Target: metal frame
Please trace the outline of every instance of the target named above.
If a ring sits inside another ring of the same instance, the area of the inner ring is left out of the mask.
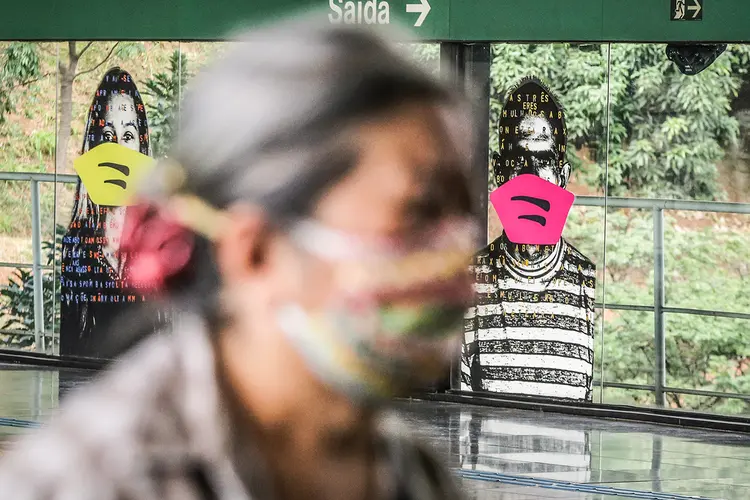
[[[55,270],[54,266],[42,265],[41,209],[39,190],[39,184],[43,182],[58,184],[76,183],[78,178],[76,175],[40,173],[8,172],[0,172],[0,181],[21,182],[29,182],[31,190],[32,232],[32,264],[0,262],[0,268],[16,268],[32,269],[34,293],[34,332],[0,329],[0,334],[19,337],[34,337],[37,351],[42,352],[46,351],[47,332],[45,332],[44,317],[43,283],[43,271]],[[51,340],[54,346],[54,332],[50,332]]]
[[[750,320],[750,313],[704,310],[689,308],[669,307],[665,304],[664,219],[664,210],[683,211],[693,211],[750,215],[750,204],[679,200],[647,199],[608,197],[581,196],[576,198],[576,205],[609,209],[639,209],[652,211],[654,222],[654,264],[654,306],[627,304],[595,304],[596,309],[623,310],[654,313],[654,342],[655,348],[654,385],[623,384],[604,381],[594,381],[595,386],[604,387],[621,388],[654,392],[657,406],[666,406],[666,393],[686,394],[711,397],[717,397],[750,401],[750,396],[741,394],[668,387],[666,381],[666,353],[665,344],[666,340],[665,317],[667,313]]]

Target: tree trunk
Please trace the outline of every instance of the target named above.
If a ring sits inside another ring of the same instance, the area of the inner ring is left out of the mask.
[[[56,172],[61,174],[66,172],[68,153],[68,146],[71,133],[73,98],[73,84],[76,74],[77,67],[80,55],[76,53],[76,42],[70,41],[69,43],[69,53],[67,66],[60,62],[59,65],[60,89],[60,109],[59,124],[57,136],[56,157]]]

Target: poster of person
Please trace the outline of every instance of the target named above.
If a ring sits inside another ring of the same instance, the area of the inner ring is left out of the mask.
[[[575,196],[566,190],[572,169],[566,161],[567,133],[564,111],[556,98],[541,81],[528,77],[508,93],[499,124],[499,152],[493,155],[492,168],[498,188],[490,194],[490,199],[503,227],[502,234],[476,255],[473,266],[475,301],[466,314],[461,370],[461,389],[471,391],[480,391],[585,401],[592,400],[595,277],[595,264],[561,236]]]
[[[130,308],[145,300],[144,296],[136,294],[122,281],[128,257],[118,250],[129,199],[137,179],[144,174],[152,163],[150,158],[149,133],[146,110],[135,83],[129,73],[119,68],[113,68],[106,73],[95,93],[88,115],[81,156],[73,164],[79,176],[70,223],[62,244],[60,354],[70,356],[102,357],[100,350],[105,344],[104,336],[112,323],[123,317]]]

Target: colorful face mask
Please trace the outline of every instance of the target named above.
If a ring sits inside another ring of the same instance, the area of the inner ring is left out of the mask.
[[[74,163],[74,167],[94,203],[101,206],[128,206],[134,204],[134,194],[138,185],[148,173],[154,164],[154,160],[148,156],[115,143],[103,143],[77,158]]]
[[[294,303],[282,304],[277,311],[277,321],[281,329],[315,374],[327,384],[356,400],[366,402],[389,397],[426,384],[444,375],[451,361],[460,355],[463,317],[471,296],[471,279],[468,268],[476,239],[471,222],[460,220],[445,223],[408,241],[364,241],[309,221],[299,222],[287,233],[299,249],[320,260],[329,262],[336,271],[334,287],[340,292],[327,306],[313,311]],[[221,213],[194,196],[175,196],[170,203],[170,210],[182,224],[212,240],[230,220]]]
[[[575,199],[575,195],[564,189],[537,176],[530,174],[523,174],[508,181],[490,194],[490,200],[500,219],[508,239],[514,243],[538,245],[553,245],[558,243],[571,208]]]
[[[355,244],[344,244],[345,237],[336,239],[328,230],[306,224],[293,233],[294,239],[309,252],[336,263],[340,296],[322,310],[308,311],[296,304],[285,305],[278,312],[279,324],[316,374],[325,382],[357,400],[389,397],[417,387],[422,387],[442,376],[452,360],[460,353],[460,335],[470,289],[467,267],[470,257],[469,247],[473,240],[448,231],[436,232],[420,251],[399,251],[393,246],[384,245],[374,252],[372,244],[367,245],[370,251],[365,253]],[[346,258],[349,253],[358,255],[357,259]]]

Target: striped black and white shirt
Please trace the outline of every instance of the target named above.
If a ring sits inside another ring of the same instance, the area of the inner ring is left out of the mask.
[[[462,364],[462,389],[590,401],[593,369],[594,308],[596,271],[593,263],[565,240],[552,247],[545,247],[543,260],[533,263],[517,261],[514,245],[503,235],[476,255],[472,268],[474,276],[475,305],[467,311]]]

